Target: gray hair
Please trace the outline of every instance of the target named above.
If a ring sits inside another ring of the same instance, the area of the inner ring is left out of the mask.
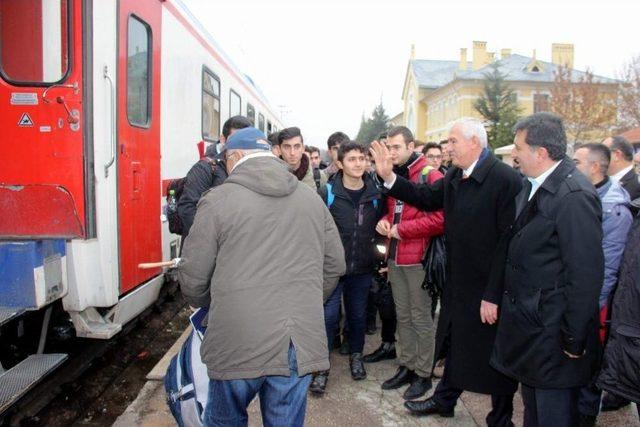
[[[483,124],[479,119],[475,118],[468,117],[464,117],[456,120],[452,125],[451,129],[456,126],[460,126],[462,133],[465,139],[470,139],[475,136],[478,140],[482,148],[487,148],[488,142],[487,133],[485,128]]]

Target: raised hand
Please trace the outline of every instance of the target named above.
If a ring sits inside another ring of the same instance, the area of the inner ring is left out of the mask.
[[[372,141],[370,148],[370,153],[375,163],[376,167],[376,172],[385,182],[389,182],[393,181],[394,175],[393,170],[393,166],[390,153],[386,146],[378,141]]]

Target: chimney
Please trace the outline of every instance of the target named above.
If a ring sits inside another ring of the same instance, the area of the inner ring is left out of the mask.
[[[487,64],[492,63],[495,59],[495,52],[487,52],[486,56],[486,60]]]
[[[460,51],[460,58],[459,69],[462,70],[466,70],[467,68],[467,49],[465,48],[461,48]]]
[[[552,63],[556,65],[560,65],[564,67],[573,68],[574,52],[574,48],[573,44],[553,43],[552,46]]]
[[[501,59],[505,59],[510,57],[511,55],[511,49],[508,49],[505,48],[501,49]]]
[[[487,61],[486,42],[480,41],[473,41],[473,67],[472,65],[473,70],[476,70],[483,67],[483,66],[487,65]]]
[[[410,59],[413,60],[415,59],[415,44],[411,44],[411,48]]]

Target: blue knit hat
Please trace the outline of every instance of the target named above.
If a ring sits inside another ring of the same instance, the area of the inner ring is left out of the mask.
[[[267,151],[271,150],[271,147],[264,133],[253,127],[249,127],[235,131],[226,141],[224,150],[254,150],[261,149]]]

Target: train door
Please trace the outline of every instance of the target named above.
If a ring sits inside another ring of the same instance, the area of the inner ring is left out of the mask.
[[[161,207],[160,146],[161,10],[161,0],[120,0],[118,38],[118,203],[120,282],[121,293],[125,293],[143,282],[160,273],[160,270],[141,270],[137,268],[139,262],[161,260]]]

